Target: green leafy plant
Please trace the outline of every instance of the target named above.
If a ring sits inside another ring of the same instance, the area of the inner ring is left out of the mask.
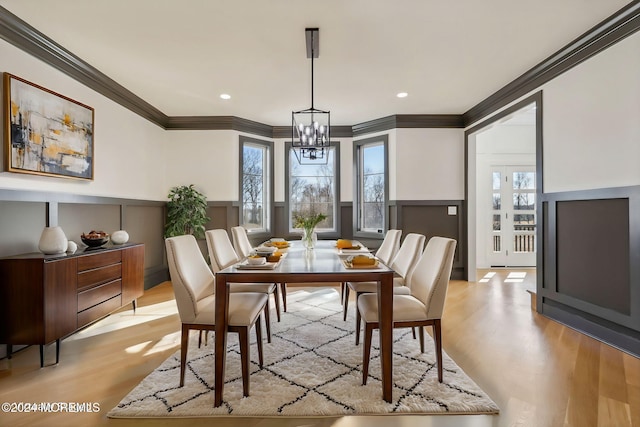
[[[207,215],[207,203],[206,198],[202,193],[195,189],[193,184],[174,187],[169,191],[169,201],[167,204],[167,219],[165,227],[165,237],[169,237],[188,234],[191,234],[200,239],[204,238],[205,226],[210,219]]]
[[[318,224],[327,218],[326,214],[318,213],[319,214],[300,215],[296,215],[294,218],[295,228],[301,228],[306,231],[309,232],[313,231]]]

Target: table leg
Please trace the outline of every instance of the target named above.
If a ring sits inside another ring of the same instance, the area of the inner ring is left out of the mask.
[[[222,404],[225,373],[227,338],[228,304],[229,296],[227,282],[226,278],[224,274],[216,274],[215,309],[215,371],[214,390],[215,388],[214,406],[217,407]]]
[[[393,377],[392,373],[393,357],[393,279],[393,273],[382,274],[381,280],[378,283],[378,298],[379,320],[380,351],[381,355],[382,377],[383,399],[388,402],[392,403],[392,393]]]

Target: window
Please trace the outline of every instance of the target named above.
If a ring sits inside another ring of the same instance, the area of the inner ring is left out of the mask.
[[[271,230],[271,224],[273,200],[273,181],[272,177],[273,163],[272,152],[274,143],[240,136],[240,225],[244,226],[249,233],[262,232],[267,232]]]
[[[388,139],[385,135],[378,137],[354,142],[354,158],[356,175],[354,196],[355,200],[354,218],[355,226],[354,234],[365,237],[382,236],[387,228],[388,182],[387,151]]]
[[[299,230],[295,229],[294,218],[298,215],[304,215],[322,213],[328,217],[315,228],[318,233],[337,233],[339,226],[338,216],[339,198],[339,181],[338,177],[339,165],[339,145],[332,144],[328,149],[327,164],[324,164],[324,159],[310,164],[300,164],[291,146],[287,143],[287,149],[288,227],[290,232]]]

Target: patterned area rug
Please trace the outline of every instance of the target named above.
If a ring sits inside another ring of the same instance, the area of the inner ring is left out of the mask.
[[[414,414],[498,414],[499,407],[444,353],[444,383],[438,383],[433,344],[426,333],[426,352],[421,355],[418,340],[413,340],[411,330],[394,330],[394,383],[392,403],[383,402],[381,395],[380,363],[377,332],[374,332],[370,376],[366,386],[362,386],[362,345],[355,346],[353,309],[346,322],[342,320],[342,309],[336,289],[320,288],[312,291],[295,291],[288,294],[288,312],[283,314],[281,322],[272,322],[272,344],[264,343],[264,367],[259,369],[255,344],[251,346],[250,396],[243,399],[239,348],[236,334],[229,334],[224,403],[220,408],[213,408],[213,341],[210,336],[208,346],[197,347],[197,333],[192,331],[184,387],[179,388],[179,350],[147,377],[107,415],[113,418],[146,417],[258,416],[286,416],[301,417],[399,413]]]

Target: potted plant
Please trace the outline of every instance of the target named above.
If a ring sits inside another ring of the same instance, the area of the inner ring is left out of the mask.
[[[169,201],[167,204],[167,219],[165,227],[165,237],[169,237],[188,234],[192,234],[198,239],[204,238],[205,226],[210,219],[207,215],[207,203],[206,198],[202,193],[195,189],[193,184],[174,187],[169,191]]]

